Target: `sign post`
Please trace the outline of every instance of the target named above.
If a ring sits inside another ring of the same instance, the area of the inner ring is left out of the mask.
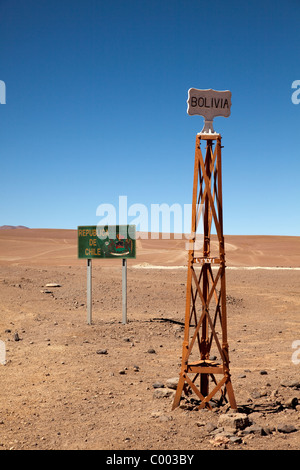
[[[92,259],[87,259],[87,322],[90,326],[92,322]]]
[[[136,225],[98,226],[78,226],[78,258],[87,260],[87,323],[92,324],[92,259],[122,259],[122,323],[127,324],[127,258],[136,258]]]
[[[127,324],[127,259],[123,257],[122,262],[122,320],[123,324]]]

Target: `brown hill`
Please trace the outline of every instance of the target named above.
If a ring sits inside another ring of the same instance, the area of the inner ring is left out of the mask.
[[[77,259],[77,231],[60,229],[29,229],[23,228],[15,229],[8,228],[0,231],[0,264],[31,265],[55,265],[59,266],[84,264],[86,261]],[[225,235],[226,263],[229,267],[247,266],[252,267],[300,267],[300,237],[272,236],[241,236]],[[137,259],[128,261],[129,265],[146,264],[157,266],[186,266],[187,260],[187,239],[183,237],[179,239],[173,237],[169,239],[163,239],[164,235],[152,234],[140,234],[141,238],[137,238]],[[99,260],[95,261],[104,265],[115,265],[115,260]],[[212,241],[212,246],[217,244]]]
[[[5,230],[9,229],[7,230],[16,229],[28,229],[28,227],[20,225],[16,226],[10,225],[2,225],[1,227],[0,225],[0,230]]]

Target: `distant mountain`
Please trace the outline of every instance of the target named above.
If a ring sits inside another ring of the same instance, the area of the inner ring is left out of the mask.
[[[29,227],[24,226],[20,225],[16,226],[8,225],[2,225],[4,226],[0,226],[0,230],[13,229],[29,229]]]

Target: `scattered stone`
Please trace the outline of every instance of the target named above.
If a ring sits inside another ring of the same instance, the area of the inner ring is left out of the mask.
[[[179,381],[179,377],[175,377],[168,379],[166,382],[167,389],[168,388],[176,390],[177,389],[178,381]]]
[[[173,392],[170,390],[163,389],[159,388],[160,389],[156,389],[153,394],[153,398],[157,398],[158,399],[163,398],[167,398],[173,395]]]
[[[290,424],[281,424],[277,426],[277,431],[283,433],[287,434],[289,433],[296,432],[297,430],[297,429],[294,425]]]
[[[240,378],[246,378],[246,374],[241,374],[237,377]]]
[[[135,365],[134,364],[133,369],[135,372],[139,372],[140,370],[139,366]]]
[[[150,354],[155,354],[156,352],[153,348],[149,348],[147,352]]]
[[[159,411],[154,411],[151,413],[151,417],[155,419],[160,417],[162,413]]]
[[[14,337],[14,341],[20,341],[20,338],[18,332],[15,332]]]
[[[127,372],[123,369],[119,371],[120,376],[121,375],[125,375],[126,373]]]
[[[240,413],[235,413],[233,414],[229,413],[220,416],[218,422],[218,426],[220,427],[224,427],[225,432],[226,431],[233,432],[244,429],[252,424],[247,415]]]
[[[296,397],[292,397],[294,398],[290,398],[286,400],[285,405],[287,408],[291,408],[295,409],[298,404],[298,398]]]
[[[261,435],[262,436],[267,435],[267,434],[262,426],[256,425],[258,424],[254,424],[246,428],[243,432],[244,435],[249,434]]]
[[[157,389],[160,388],[164,388],[164,384],[161,382],[156,382],[152,384],[153,388]]]
[[[242,442],[242,438],[238,436],[232,436],[229,438],[229,442],[233,444],[241,444]]]
[[[210,422],[205,425],[205,430],[209,433],[210,433],[217,429],[217,426],[213,423]]]
[[[262,435],[271,435],[275,430],[275,428],[263,427],[263,432],[264,434]]]
[[[196,421],[196,426],[199,427],[203,427],[206,425],[203,423],[198,421],[197,423]]]
[[[261,370],[260,373],[260,375],[268,375],[268,372],[265,370]]]
[[[54,283],[48,283],[44,286],[47,287],[56,288],[57,287],[61,287],[61,285]]]
[[[281,384],[282,387],[285,387],[299,389],[300,387],[300,381],[291,381],[287,379],[287,380],[282,381]]]
[[[211,431],[210,433],[213,437],[214,436],[223,432],[224,432],[224,428],[222,426],[221,428],[217,427],[217,428]]]
[[[215,436],[215,437],[210,443],[215,446],[227,446],[225,445],[229,442],[229,438],[223,435],[219,434]]]
[[[264,396],[261,391],[260,391],[256,389],[252,391],[251,395],[253,399],[258,399],[262,397],[263,396]]]
[[[163,414],[159,416],[158,419],[161,422],[165,422],[172,421],[173,419],[173,417],[169,415]]]
[[[235,435],[235,433],[233,431],[225,430],[226,429],[222,430],[218,433],[217,432],[216,437],[218,436],[227,438],[228,439],[229,439]]]
[[[108,353],[107,349],[99,349],[101,350],[97,350],[96,353],[100,355],[106,355]]]

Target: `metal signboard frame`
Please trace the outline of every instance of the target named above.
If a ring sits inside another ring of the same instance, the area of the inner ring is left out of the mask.
[[[127,324],[127,258],[136,259],[136,225],[116,225],[112,226],[108,225],[96,226],[78,226],[77,232],[78,236],[78,259],[87,259],[87,323],[92,324],[92,259],[122,259],[122,323]]]

